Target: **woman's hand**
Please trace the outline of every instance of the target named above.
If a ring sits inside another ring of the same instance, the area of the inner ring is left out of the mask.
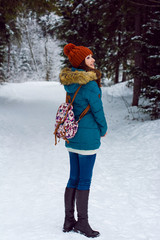
[[[107,135],[107,131],[104,136],[101,137],[105,137]]]

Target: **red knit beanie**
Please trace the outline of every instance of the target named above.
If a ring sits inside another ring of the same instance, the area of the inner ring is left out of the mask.
[[[93,53],[89,48],[82,46],[77,46],[71,43],[70,43],[66,45],[65,45],[64,49],[64,53],[68,58],[73,67],[77,68],[87,56],[91,54],[92,56],[93,54]]]

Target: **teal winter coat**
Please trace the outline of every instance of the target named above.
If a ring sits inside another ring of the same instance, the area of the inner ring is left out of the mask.
[[[96,74],[93,72],[89,72],[81,71],[73,69],[66,68],[61,71],[60,76],[60,80],[64,87],[67,93],[73,98],[75,92],[80,85],[82,85],[75,99],[73,104],[73,108],[76,120],[78,120],[79,116],[88,105],[90,105],[90,109],[84,117],[80,120],[78,130],[74,138],[70,139],[68,144],[66,141],[66,147],[81,150],[94,150],[100,148],[100,142],[101,136],[104,136],[107,131],[107,124],[104,113],[101,98],[101,90],[98,86],[96,82]]]

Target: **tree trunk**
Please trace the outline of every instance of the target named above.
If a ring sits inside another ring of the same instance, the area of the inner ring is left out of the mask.
[[[122,78],[122,82],[124,82],[128,79],[127,78],[126,75],[127,77],[126,71],[127,67],[126,69],[127,63],[127,61],[126,58],[123,62],[123,71]]]
[[[116,64],[115,75],[115,84],[117,84],[119,79],[119,62],[117,60]]]
[[[5,53],[4,55],[5,44],[4,41],[1,37],[0,35],[0,84],[5,81],[4,70],[4,66],[3,65],[4,61],[4,57]]]
[[[132,106],[138,106],[139,99],[140,95],[141,87],[141,77],[136,72],[136,76],[134,78],[134,84],[133,97]],[[142,64],[141,47],[141,46],[140,42],[136,40],[135,45],[135,69],[139,71],[141,70]],[[138,8],[136,13],[135,16],[135,36],[137,37],[141,36],[141,15],[140,8]]]
[[[10,65],[11,51],[11,43],[9,39],[8,41],[8,62],[7,67],[8,77],[10,73]]]
[[[116,62],[115,67],[115,81],[114,81],[116,85],[119,81],[119,66],[120,64],[119,65],[120,59],[118,58],[120,58],[119,54],[120,56],[120,50],[121,40],[121,36],[119,32],[118,34],[118,49]]]
[[[45,44],[45,59],[46,65],[45,63],[46,73],[46,81],[49,81],[50,77],[49,63],[48,56],[48,51],[47,46],[48,38],[46,35]]]
[[[34,59],[34,54],[32,48],[32,46],[29,34],[28,30],[27,25],[24,24],[25,29],[26,31],[26,35],[29,47],[31,55],[35,68],[36,72],[38,72],[37,64],[35,58]]]

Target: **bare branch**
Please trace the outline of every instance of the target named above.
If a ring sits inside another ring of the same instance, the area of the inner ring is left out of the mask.
[[[139,6],[149,7],[153,8],[151,7],[160,7],[160,5],[153,5],[149,4],[151,5],[148,4],[135,2],[133,1],[129,1],[132,3]],[[157,1],[157,3],[158,3],[158,2]]]
[[[151,2],[160,4],[160,1],[156,0],[147,0]]]

